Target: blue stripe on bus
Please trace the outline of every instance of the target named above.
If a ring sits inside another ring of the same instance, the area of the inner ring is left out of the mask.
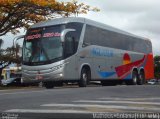
[[[132,79],[132,77],[130,73],[129,75],[127,75],[124,79],[124,80],[128,80]]]
[[[100,71],[98,72],[101,77],[106,78],[114,75],[116,72],[102,72]]]

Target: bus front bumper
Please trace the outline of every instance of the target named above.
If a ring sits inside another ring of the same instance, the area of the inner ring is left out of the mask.
[[[27,83],[38,82],[36,83],[40,82],[55,81],[61,81],[65,78],[64,77],[63,73],[49,74],[38,74],[34,75],[22,73],[22,77],[21,82],[23,83]]]

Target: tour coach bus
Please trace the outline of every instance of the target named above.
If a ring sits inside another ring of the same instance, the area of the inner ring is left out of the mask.
[[[74,18],[61,18],[38,23],[30,27],[26,34],[24,38],[23,50],[22,73],[22,78],[23,82],[43,82],[46,88],[52,88],[58,84],[65,82],[77,82],[80,87],[85,87],[91,81],[101,81],[102,85],[108,85],[113,84],[120,81],[124,81],[130,85],[140,85],[144,84],[147,80],[153,78],[154,74],[152,47],[150,39],[143,38],[129,33],[112,27],[107,25],[83,18]]]

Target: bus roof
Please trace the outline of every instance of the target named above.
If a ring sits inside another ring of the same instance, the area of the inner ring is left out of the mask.
[[[46,21],[37,23],[31,26],[30,28],[35,28],[49,26],[61,24],[65,24],[73,22],[87,23],[86,24],[90,25],[104,29],[115,32],[122,34],[128,35],[129,36],[136,37],[141,39],[150,41],[151,40],[140,36],[135,35],[125,31],[119,29],[105,24],[101,23],[95,21],[80,17],[68,17],[64,18],[58,18],[51,20]]]

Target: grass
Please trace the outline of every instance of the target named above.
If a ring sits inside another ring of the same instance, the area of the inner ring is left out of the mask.
[[[40,88],[37,86],[1,86],[0,84],[0,90],[4,90],[17,89],[25,89],[36,88]]]
[[[1,90],[14,89],[20,89],[24,87],[11,86],[0,86],[0,90]]]

